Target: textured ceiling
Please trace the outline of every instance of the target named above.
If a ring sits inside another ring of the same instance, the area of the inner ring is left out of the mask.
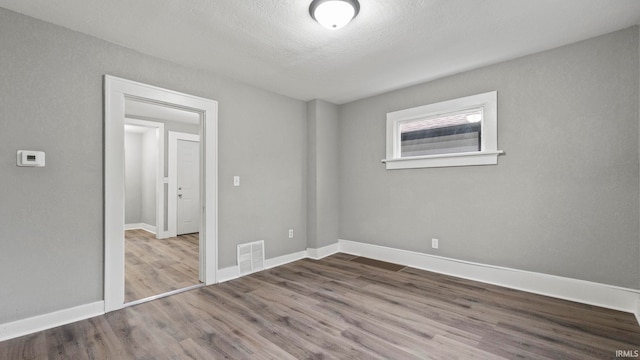
[[[308,13],[309,0],[0,0],[0,6],[21,13],[158,57],[211,72],[301,100],[322,99],[339,104],[585,39],[640,23],[640,0],[360,0],[362,10],[352,23],[337,31],[326,30],[312,20]]]

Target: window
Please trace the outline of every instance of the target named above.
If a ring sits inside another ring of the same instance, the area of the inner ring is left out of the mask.
[[[497,156],[503,152],[497,149],[497,92],[490,92],[398,111],[387,114],[387,159],[383,160],[388,170],[396,169],[434,167],[481,165],[497,164]]]

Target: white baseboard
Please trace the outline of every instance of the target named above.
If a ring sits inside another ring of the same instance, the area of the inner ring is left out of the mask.
[[[309,248],[303,251],[285,255],[265,260],[265,269],[269,269],[275,267],[283,265],[296,261],[307,258],[318,260],[322,258],[339,252],[339,243],[335,243],[318,249]],[[217,276],[218,282],[224,282],[235,279],[240,277],[238,267],[237,265],[217,270]]]
[[[640,324],[640,290],[626,288],[581,280],[465,261],[416,252],[345,240],[341,240],[337,243],[316,249],[310,248],[306,250],[265,260],[265,269],[276,267],[305,258],[318,259],[340,252],[394,263],[434,272],[543,295],[626,312],[634,315]],[[0,325],[0,341],[6,340],[104,314],[104,301],[97,302]],[[217,270],[217,282],[224,282],[240,277],[237,265]]]
[[[626,288],[569,278],[502,267],[464,261],[427,254],[362,243],[345,240],[339,240],[339,246],[340,252],[366,257],[439,273],[524,291],[528,292],[631,313],[640,319],[639,298],[640,290]]]
[[[239,268],[237,265],[233,266],[217,270],[216,279],[217,277],[217,282],[220,283],[232,280],[237,278],[240,277],[239,272]]]
[[[302,251],[294,253],[285,255],[265,260],[265,269],[267,269],[287,264],[307,257],[307,251]],[[219,283],[224,282],[235,279],[240,277],[238,265],[227,267],[228,268],[219,269],[217,273],[217,278]]]
[[[156,226],[154,226],[144,223],[141,224],[141,229],[142,229],[153,234],[156,234]]]
[[[124,230],[132,230],[141,229],[141,223],[133,223],[129,224],[124,224]]]
[[[104,300],[54,312],[12,322],[3,324],[0,324],[0,341],[2,341],[18,337],[40,331],[64,325],[104,314]]]
[[[130,224],[125,224],[124,226],[124,230],[133,230],[140,229],[144,230],[153,234],[156,234],[156,226],[151,225],[144,223],[134,223]]]
[[[318,249],[308,248],[307,250],[266,260],[265,268],[272,268],[305,258],[318,259],[340,252],[358,256],[362,256],[434,272],[501,286],[518,290],[621,311],[634,314],[640,324],[640,290],[626,288],[552,275],[471,262],[416,252],[363,243],[340,239],[338,243],[332,244]],[[237,266],[227,268],[218,270],[218,281],[223,282],[240,277]]]
[[[317,260],[324,258],[324,257],[332,255],[340,251],[339,243],[335,243],[330,245],[319,248],[307,248],[307,257],[312,259]]]
[[[305,249],[304,251],[300,251],[295,253],[285,255],[265,260],[265,269],[268,269],[279,266],[303,259],[307,257],[307,253]]]

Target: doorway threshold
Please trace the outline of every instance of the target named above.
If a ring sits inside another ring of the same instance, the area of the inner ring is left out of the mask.
[[[203,283],[198,284],[178,289],[168,292],[152,296],[137,300],[129,302],[124,304],[123,307],[128,307],[133,306],[155,300],[170,296],[203,287],[206,285]]]

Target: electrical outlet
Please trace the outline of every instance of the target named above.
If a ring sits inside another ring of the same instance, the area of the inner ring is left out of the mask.
[[[291,238],[295,237],[294,236],[293,229],[289,229],[288,233],[288,237]]]
[[[240,177],[238,176],[234,176],[233,179],[233,185],[237,187],[238,186],[240,186]]]
[[[439,245],[439,243],[438,239],[434,238],[432,238],[432,248],[434,249],[438,249]]]

